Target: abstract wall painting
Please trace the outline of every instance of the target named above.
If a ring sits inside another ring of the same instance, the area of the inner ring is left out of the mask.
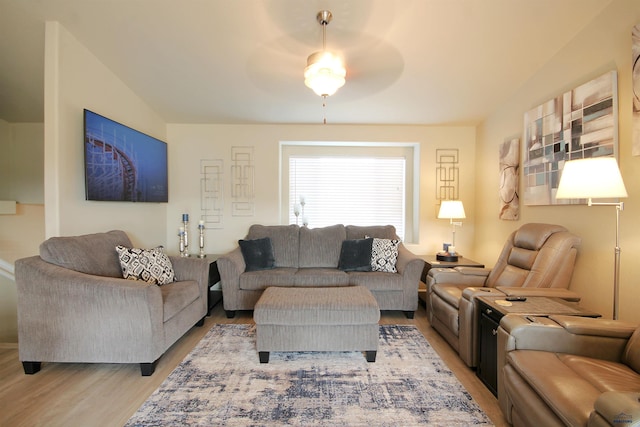
[[[525,205],[549,205],[575,203],[580,201],[556,201],[555,196],[564,163],[569,160],[602,156],[617,156],[618,137],[617,130],[618,117],[617,76],[616,71],[611,71],[592,80],[538,106],[525,113],[524,118],[523,165],[523,197]]]
[[[633,90],[632,115],[633,113],[632,122],[633,131],[632,138],[632,156],[640,156],[640,24],[636,24],[632,30],[632,86]]]
[[[506,220],[518,220],[520,211],[519,200],[519,178],[520,156],[520,141],[518,137],[506,139],[499,147],[499,194],[500,200],[499,219]]]

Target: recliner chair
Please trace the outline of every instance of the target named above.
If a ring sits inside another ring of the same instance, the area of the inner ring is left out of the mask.
[[[580,239],[559,225],[529,223],[523,225],[509,236],[493,269],[465,267],[430,269],[427,278],[427,306],[428,318],[433,328],[437,330],[458,353],[462,360],[470,367],[477,367],[477,331],[478,327],[475,297],[492,293],[507,296],[536,296],[559,297],[569,301],[580,301],[579,295],[567,289],[571,280]]]

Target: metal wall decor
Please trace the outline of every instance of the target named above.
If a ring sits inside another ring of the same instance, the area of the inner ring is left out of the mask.
[[[200,195],[201,217],[204,221],[205,228],[223,228],[224,189],[223,182],[224,169],[223,168],[223,160],[219,159],[202,159],[200,162]]]
[[[255,173],[253,147],[236,146],[231,148],[231,198],[232,216],[254,216],[254,171]]]
[[[457,200],[459,197],[459,149],[436,149],[436,200],[439,202],[443,200]]]

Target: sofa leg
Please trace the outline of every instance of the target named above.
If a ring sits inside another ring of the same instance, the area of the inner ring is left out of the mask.
[[[226,316],[229,319],[234,318],[236,313],[236,311],[234,310],[225,310]]]
[[[366,358],[367,362],[371,363],[375,362],[377,353],[377,351],[366,351]]]
[[[155,361],[151,363],[140,363],[141,375],[144,376],[150,376],[154,373],[158,360]]]
[[[259,357],[260,363],[268,363],[269,361],[269,352],[259,351]]]
[[[204,317],[200,319],[195,325],[195,326],[200,327],[202,327],[204,325],[205,319]]]
[[[406,318],[410,319],[414,319],[415,312],[413,311],[404,311]]]
[[[25,374],[30,375],[32,375],[40,371],[41,367],[41,362],[37,362],[23,361],[22,363]]]

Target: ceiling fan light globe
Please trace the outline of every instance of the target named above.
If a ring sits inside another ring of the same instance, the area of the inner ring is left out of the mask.
[[[304,71],[305,85],[313,90],[318,96],[331,96],[341,87],[345,84],[346,70],[340,58],[328,51],[323,51],[314,53],[308,57],[307,66]]]

